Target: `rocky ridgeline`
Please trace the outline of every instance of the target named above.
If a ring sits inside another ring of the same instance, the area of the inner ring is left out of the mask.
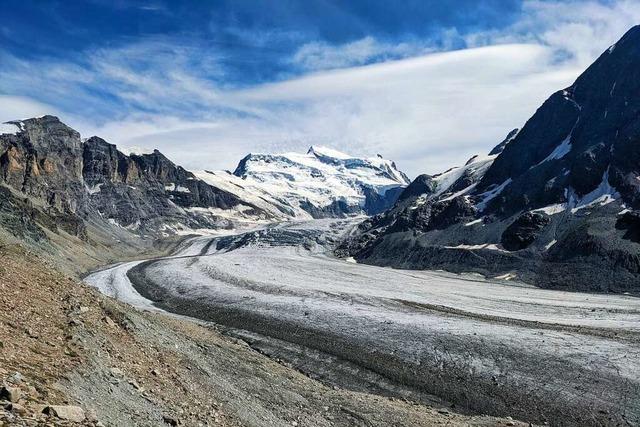
[[[119,240],[139,236],[158,236],[201,229],[231,228],[249,223],[377,213],[393,205],[409,179],[392,162],[381,158],[359,159],[330,150],[309,152],[305,155],[249,155],[240,162],[235,174],[204,172],[197,176],[172,162],[157,150],[149,154],[124,154],[115,146],[96,136],[82,140],[80,134],[52,115],[0,124],[0,185],[0,225],[16,236],[38,241],[45,239],[45,229],[58,233],[62,231],[87,241],[93,232]]]
[[[405,190],[394,208],[362,223],[357,234],[340,248],[339,253],[354,257],[361,262],[409,268],[441,268],[454,271],[475,271],[492,276],[505,277],[517,276],[540,286],[597,291],[640,291],[640,247],[638,238],[640,227],[640,96],[640,27],[633,27],[621,40],[606,51],[569,87],[553,94],[536,112],[521,130],[512,132],[487,157],[471,159],[466,165],[435,176],[421,175]]]
[[[0,211],[0,224],[15,235],[39,240],[44,237],[40,225],[55,232],[60,230],[83,239],[87,239],[87,224],[92,225],[112,234],[114,228],[132,233],[157,235],[161,232],[179,229],[231,227],[233,223],[227,218],[212,214],[211,209],[229,210],[236,209],[254,219],[269,219],[269,214],[229,193],[199,180],[191,173],[173,163],[157,150],[150,154],[128,156],[118,151],[115,146],[97,137],[82,141],[79,133],[51,115],[9,123],[15,126],[15,132],[0,134],[0,182],[5,184],[0,193],[3,202]]]

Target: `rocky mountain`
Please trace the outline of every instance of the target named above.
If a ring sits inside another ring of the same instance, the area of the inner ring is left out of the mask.
[[[324,147],[311,147],[306,154],[296,153],[287,153],[278,155],[262,154],[251,154],[242,159],[233,174],[240,179],[237,184],[260,194],[266,194],[283,211],[296,218],[318,218],[379,213],[393,206],[399,195],[410,182],[407,176],[398,169],[394,162],[383,159],[380,155],[370,158],[358,158]]]
[[[157,150],[148,154],[124,154],[115,146],[96,136],[83,140],[79,133],[52,115],[4,123],[0,128],[0,196],[2,200],[0,211],[0,225],[14,234],[34,240],[47,240],[46,233],[60,233],[84,240],[101,237],[115,241],[191,233],[204,229],[234,228],[265,222],[379,212],[391,206],[409,180],[391,162],[378,157],[371,159],[358,159],[326,149],[312,149],[305,155],[250,155],[241,161],[235,173],[206,171],[193,173],[173,163]]]
[[[422,175],[410,184],[392,209],[364,222],[339,252],[353,257],[361,262],[409,268],[441,268],[456,271],[474,271],[503,278],[518,277],[542,286],[605,291],[640,291],[640,148],[640,27],[634,27],[618,42],[608,49],[569,87],[552,94],[519,131],[514,131],[486,157],[474,157],[466,165],[435,176]]]
[[[128,235],[156,237],[181,231],[188,232],[202,228],[234,227],[244,220],[257,221],[274,219],[269,212],[240,199],[236,195],[208,184],[169,160],[158,151],[148,154],[128,156],[117,150],[116,146],[96,137],[82,141],[79,133],[52,116],[5,123],[0,130],[0,195],[2,202],[0,213],[0,225],[16,235],[28,237],[33,240],[46,239],[46,232],[62,233],[85,240],[99,234],[120,240]]]

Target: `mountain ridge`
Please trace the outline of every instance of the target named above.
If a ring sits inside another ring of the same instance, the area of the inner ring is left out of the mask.
[[[115,240],[155,239],[176,234],[198,233],[214,229],[247,227],[266,222],[362,214],[373,205],[383,203],[383,207],[392,204],[408,180],[396,167],[394,163],[381,158],[361,159],[326,149],[312,148],[306,156],[317,161],[320,169],[310,167],[307,182],[313,192],[293,194],[292,201],[285,197],[275,197],[256,181],[221,172],[191,172],[175,164],[158,150],[143,154],[124,154],[114,145],[97,136],[82,139],[80,134],[54,116],[45,116],[8,122],[0,128],[0,183],[7,188],[2,193],[8,207],[2,220],[11,229],[37,239],[47,240],[46,233],[35,231],[41,228],[56,233],[62,229],[73,237],[83,240]],[[25,195],[32,213],[26,220],[21,215],[27,208],[17,206]],[[350,184],[355,201],[344,198],[338,193]],[[335,173],[340,166],[351,180],[345,185]],[[272,159],[286,159],[272,155],[260,155]],[[326,180],[342,187],[327,185]],[[287,173],[273,169],[271,173]],[[357,174],[357,182],[349,174]],[[389,187],[381,190],[381,182]]]
[[[552,94],[519,131],[513,131],[479,164],[480,158],[471,159],[466,165],[435,176],[423,175],[414,180],[391,210],[363,222],[357,233],[338,250],[339,254],[353,257],[361,262],[405,268],[441,268],[454,271],[474,271],[491,276],[517,277],[540,286],[593,291],[637,291],[640,277],[640,246],[631,237],[639,226],[640,190],[640,100],[640,25],[631,29],[578,77],[573,85]]]

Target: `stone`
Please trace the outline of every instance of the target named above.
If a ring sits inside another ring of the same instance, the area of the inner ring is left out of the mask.
[[[22,394],[21,390],[15,387],[5,386],[3,386],[0,390],[0,400],[6,400],[13,403],[17,402],[20,398]]]
[[[8,379],[8,381],[15,384],[19,384],[23,382],[24,382],[24,376],[19,372],[14,372]]]
[[[117,327],[117,325],[109,316],[105,316],[103,319],[106,324],[111,327]]]
[[[54,416],[60,419],[75,422],[83,422],[86,418],[84,411],[81,407],[72,405],[49,405],[44,408],[43,413],[48,414],[46,415]]]
[[[17,414],[22,415],[26,414],[26,408],[23,406],[17,403],[10,403],[4,408],[7,410]]]
[[[165,424],[172,426],[177,426],[179,425],[179,421],[171,416],[167,415],[163,415],[163,420]]]
[[[124,376],[124,374],[122,370],[118,368],[114,367],[110,369],[110,371],[111,375],[115,377],[120,377]]]
[[[95,411],[91,409],[88,409],[85,413],[86,420],[90,422],[97,423],[98,421],[98,417]]]
[[[539,234],[550,221],[548,217],[540,213],[526,212],[518,217],[513,223],[506,228],[501,237],[501,242],[505,249],[512,251],[524,249],[530,245],[535,241]]]

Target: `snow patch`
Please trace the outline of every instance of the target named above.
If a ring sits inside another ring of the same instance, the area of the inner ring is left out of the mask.
[[[306,154],[315,154],[313,155],[328,157],[343,160],[349,159],[353,157],[341,152],[327,147],[321,146],[311,146]]]
[[[440,174],[432,176],[432,178],[436,183],[436,192],[429,197],[436,198],[446,193],[453,184],[466,174],[473,176],[483,175],[491,165],[497,156],[498,155],[484,156],[476,155],[462,167],[454,167]],[[459,192],[458,192],[444,200],[455,198],[468,192],[475,188],[475,184]]]
[[[177,192],[190,193],[189,189],[185,187],[177,185],[175,183],[171,183],[164,186],[166,191]]]
[[[486,244],[468,245],[462,244],[455,246],[443,246],[446,248],[451,249],[455,249],[478,250],[491,250],[503,252],[509,252],[497,246],[499,244],[488,243]]]
[[[609,171],[607,170],[603,175],[602,181],[597,188],[580,198],[577,198],[573,192],[568,192],[568,204],[571,209],[571,212],[574,213],[582,209],[597,206],[604,206],[620,198],[620,194],[609,184],[608,175]]]
[[[548,215],[554,215],[563,212],[567,209],[567,204],[565,203],[558,203],[560,204],[555,204],[536,209],[531,212],[539,212],[544,213]]]
[[[509,178],[501,184],[493,189],[479,195],[483,199],[477,205],[478,211],[482,211],[486,208],[488,203],[496,197],[512,182],[512,178]]]
[[[550,160],[559,159],[563,157],[570,152],[571,148],[571,140],[572,132],[543,160],[537,164],[539,165]]]
[[[20,126],[18,124],[14,123],[0,123],[0,134],[5,135],[15,135],[22,130]]]
[[[511,280],[517,277],[517,275],[513,273],[506,273],[506,274],[495,276],[494,279],[501,280]]]
[[[99,183],[92,187],[90,187],[87,185],[85,185],[86,189],[90,195],[92,195],[100,192],[101,191],[101,187],[105,184],[102,183]]]
[[[484,219],[484,217],[480,218],[470,222],[464,224],[465,227],[471,226],[480,223],[482,223]]]

